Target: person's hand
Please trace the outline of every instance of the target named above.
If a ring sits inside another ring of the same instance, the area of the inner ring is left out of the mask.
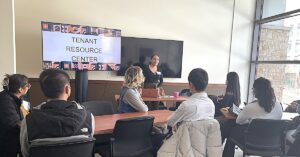
[[[229,107],[224,107],[226,108],[221,108],[220,110],[225,112],[229,112]]]
[[[236,119],[236,116],[234,115],[230,112],[229,111],[229,107],[225,107],[227,108],[221,108],[220,110],[222,114],[223,114],[226,119]]]
[[[142,88],[139,88],[138,90],[140,94],[141,96],[142,94]]]
[[[219,95],[218,97],[217,95],[217,100],[218,102],[222,101],[224,96],[223,95]]]
[[[159,94],[160,96],[164,96],[165,94],[165,92],[163,88],[161,87],[157,88],[159,89]]]

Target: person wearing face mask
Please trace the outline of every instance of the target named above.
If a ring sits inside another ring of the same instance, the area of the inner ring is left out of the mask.
[[[20,140],[19,142],[20,134],[20,125],[23,118],[20,109],[22,102],[22,97],[26,94],[30,87],[30,84],[28,83],[28,79],[25,75],[17,74],[11,75],[6,75],[3,81],[3,90],[0,94],[0,156],[7,157],[16,157],[20,152]]]

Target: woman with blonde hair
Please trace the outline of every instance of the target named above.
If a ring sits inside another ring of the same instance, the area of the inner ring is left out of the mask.
[[[143,72],[141,68],[137,66],[132,66],[127,69],[125,73],[125,79],[121,91],[118,109],[120,113],[139,112],[145,112],[149,111],[147,106],[144,102],[141,97],[140,90],[144,81],[144,79]]]

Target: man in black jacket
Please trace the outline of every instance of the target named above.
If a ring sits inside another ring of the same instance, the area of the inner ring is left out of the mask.
[[[36,107],[38,108],[31,111],[31,112],[22,123],[21,128],[21,150],[24,157],[29,156],[30,145],[33,144],[37,145],[43,143],[57,143],[57,142],[73,140],[77,138],[89,138],[93,137],[94,129],[94,118],[92,114],[84,109],[83,107],[75,102],[67,101],[71,93],[70,79],[67,73],[61,70],[53,69],[49,69],[42,72],[39,77],[40,83],[41,88],[45,96],[48,98],[47,101]]]

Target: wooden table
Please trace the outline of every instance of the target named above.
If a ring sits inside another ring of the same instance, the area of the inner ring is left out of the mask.
[[[161,96],[163,97],[154,98],[156,97],[142,97],[143,101],[158,101],[156,102],[164,101],[169,102],[167,101],[177,102],[181,102],[187,100],[187,97],[181,96],[177,97],[169,96],[170,97],[166,96]],[[120,96],[121,95],[115,95],[115,101],[118,101]]]
[[[166,123],[168,118],[173,112],[168,110],[156,110],[154,111],[149,111],[144,113],[142,112],[129,113],[119,114],[108,115],[100,116],[95,116],[95,130],[94,134],[103,134],[112,133],[116,122],[117,120],[122,119],[137,117],[146,116],[153,116],[154,118],[154,124],[157,125],[164,124]]]
[[[285,120],[290,120],[299,115],[298,113],[295,113],[283,112],[282,119]]]

